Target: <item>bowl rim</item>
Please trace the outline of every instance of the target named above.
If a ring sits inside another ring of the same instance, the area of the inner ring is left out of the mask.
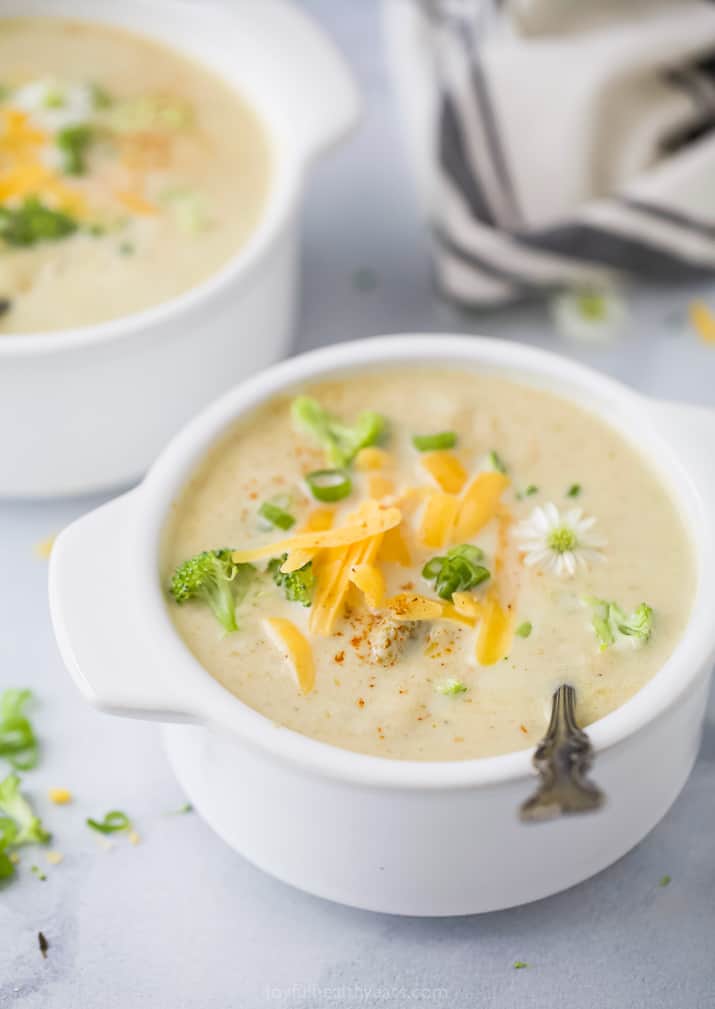
[[[198,462],[228,427],[273,396],[341,374],[366,372],[381,366],[468,366],[512,376],[516,380],[542,379],[547,386],[572,384],[613,409],[609,418],[601,416],[633,444],[634,439],[623,431],[626,419],[651,446],[641,454],[658,473],[671,475],[670,490],[694,545],[698,577],[688,622],[671,655],[651,679],[622,706],[588,727],[596,754],[622,743],[672,707],[712,659],[715,648],[715,630],[708,616],[707,600],[715,594],[715,538],[707,519],[707,505],[699,486],[674,449],[649,420],[650,399],[605,375],[551,352],[523,344],[479,337],[435,333],[417,334],[405,333],[353,341],[315,350],[281,362],[231,390],[190,421],[167,446],[133,495],[136,503],[127,527],[129,570],[145,642],[150,642],[158,666],[171,668],[171,679],[189,700],[195,720],[220,731],[236,734],[241,740],[295,766],[355,784],[404,788],[450,788],[479,787],[531,776],[533,747],[500,755],[453,761],[415,761],[368,755],[316,740],[274,723],[238,699],[211,677],[186,646],[171,620],[162,587],[159,567],[162,534],[173,502]]]
[[[287,157],[274,127],[260,109],[255,112],[268,143],[270,164],[269,182],[258,221],[245,242],[219,268],[197,284],[169,299],[147,308],[98,323],[61,329],[21,333],[0,334],[0,358],[24,358],[38,355],[62,353],[87,346],[100,346],[124,339],[147,336],[150,332],[176,325],[182,316],[194,314],[197,318],[210,311],[209,302],[246,280],[262,260],[289,219],[297,203],[306,162],[297,151],[292,158]],[[237,8],[211,3],[201,13],[216,16],[216,29],[220,33],[227,17],[241,27]],[[162,4],[168,9],[179,10],[188,16],[193,13],[189,4],[175,0],[154,0],[155,5]],[[136,32],[181,52],[177,46],[166,42],[158,32],[143,28]],[[71,12],[58,8],[42,17],[72,18]],[[134,0],[135,8],[148,7],[146,0]],[[227,81],[242,99],[242,91]],[[82,20],[92,22],[93,18],[83,15]],[[99,25],[104,23],[101,18],[94,18]]]

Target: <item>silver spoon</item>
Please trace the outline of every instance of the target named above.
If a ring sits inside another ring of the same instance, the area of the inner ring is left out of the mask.
[[[542,781],[534,794],[521,805],[519,815],[522,822],[538,822],[556,818],[562,815],[587,812],[600,808],[606,799],[604,793],[586,777],[593,761],[593,750],[588,736],[578,725],[575,715],[576,690],[568,684],[562,684],[553,694],[551,718],[546,734],[537,747],[532,761]]]

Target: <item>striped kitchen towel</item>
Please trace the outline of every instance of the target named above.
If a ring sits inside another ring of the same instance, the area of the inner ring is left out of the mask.
[[[387,27],[400,95],[412,140],[425,206],[433,231],[437,274],[446,293],[466,304],[496,304],[556,290],[601,287],[632,275],[663,282],[701,277],[715,272],[715,3],[680,0],[388,0]]]

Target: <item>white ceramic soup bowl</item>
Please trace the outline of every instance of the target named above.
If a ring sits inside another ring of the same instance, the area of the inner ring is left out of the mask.
[[[0,496],[44,496],[79,493],[125,484],[142,474],[169,437],[199,409],[243,378],[282,357],[287,350],[295,309],[298,213],[306,175],[315,158],[343,136],[357,121],[359,102],[352,76],[331,42],[298,8],[280,0],[225,4],[147,0],[0,0],[0,17],[31,15],[72,17],[129,28],[196,58],[232,83],[258,113],[272,146],[272,176],[264,214],[249,241],[217,274],[182,296],[153,308],[98,325],[63,331],[0,336],[0,428],[4,433],[0,455]]]
[[[63,659],[84,696],[102,710],[165,722],[164,734],[171,765],[195,808],[230,845],[265,871],[316,895],[363,908],[412,915],[449,915],[488,911],[538,899],[586,879],[626,853],[662,818],[682,788],[696,758],[714,652],[715,542],[712,514],[715,506],[715,412],[650,400],[611,380],[557,356],[517,344],[483,339],[433,335],[378,338],[325,349],[284,362],[228,393],[183,430],[169,445],[139,487],[79,520],[60,534],[50,560],[51,615]],[[670,659],[635,697],[588,729],[596,751],[594,777],[609,797],[602,811],[536,825],[521,824],[516,809],[535,787],[530,750],[461,762],[396,761],[341,750],[277,726],[228,693],[197,663],[171,623],[159,568],[162,530],[173,501],[208,448],[232,422],[272,396],[317,380],[361,371],[414,365],[491,371],[553,390],[591,410],[636,445],[670,488],[697,547],[698,585],[690,622]],[[120,568],[109,610],[97,593],[109,551]]]

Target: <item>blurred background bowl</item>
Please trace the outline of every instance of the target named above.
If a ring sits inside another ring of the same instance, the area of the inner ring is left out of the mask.
[[[4,17],[34,15],[72,17],[128,28],[159,41],[206,64],[237,88],[258,114],[272,145],[272,179],[262,219],[247,243],[218,273],[186,294],[151,309],[98,325],[48,333],[8,335],[0,338],[0,428],[5,432],[0,469],[0,497],[44,497],[84,493],[126,484],[140,476],[171,434],[203,405],[231,385],[285,355],[289,345],[296,305],[297,223],[305,177],[315,158],[346,134],[358,119],[360,102],[352,76],[335,48],[309,18],[282,0],[221,7],[203,3],[201,9],[175,0],[127,0],[120,5],[101,0],[14,0],[1,8]]]

